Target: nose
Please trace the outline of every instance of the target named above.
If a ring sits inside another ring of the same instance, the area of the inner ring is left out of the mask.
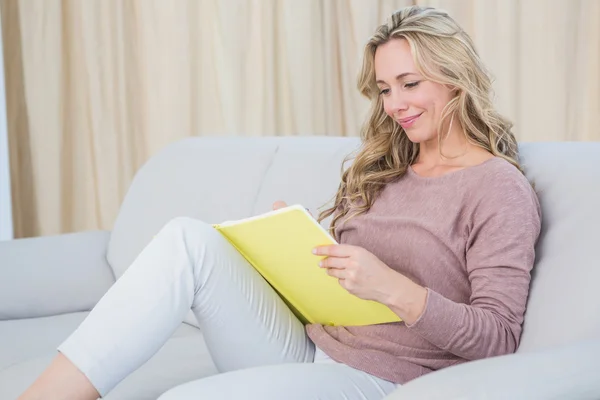
[[[404,95],[398,91],[393,91],[388,98],[388,108],[392,116],[402,113],[408,109],[408,103],[406,100],[406,96],[402,96]]]

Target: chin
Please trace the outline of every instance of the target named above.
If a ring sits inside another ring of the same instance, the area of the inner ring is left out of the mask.
[[[410,141],[414,143],[418,144],[426,142],[429,142],[436,139],[436,135],[426,134],[422,131],[416,130],[405,130],[405,133]]]

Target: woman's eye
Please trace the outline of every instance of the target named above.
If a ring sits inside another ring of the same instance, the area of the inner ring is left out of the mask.
[[[421,81],[416,81],[414,82],[410,82],[405,84],[404,87],[407,88],[413,88],[417,86],[420,82]]]
[[[389,89],[384,89],[380,90],[380,95],[387,95],[389,93]]]

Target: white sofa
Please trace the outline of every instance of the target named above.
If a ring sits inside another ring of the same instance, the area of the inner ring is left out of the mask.
[[[81,322],[88,312],[162,225],[175,216],[191,216],[211,223],[246,217],[268,211],[273,201],[279,199],[302,204],[314,211],[329,200],[337,188],[343,158],[359,146],[358,138],[322,137],[259,138],[212,137],[186,139],[171,145],[152,158],[138,173],[123,203],[112,231],[97,231],[0,242],[0,399],[14,399],[38,375],[54,356],[56,346]],[[404,385],[388,398],[397,399],[600,399],[600,202],[600,143],[530,143],[521,145],[522,159],[529,177],[534,180],[542,203],[544,220],[521,344],[517,354],[468,363],[429,374]],[[154,399],[173,386],[216,373],[203,341],[201,332],[190,317],[150,361],[120,384],[106,399]]]

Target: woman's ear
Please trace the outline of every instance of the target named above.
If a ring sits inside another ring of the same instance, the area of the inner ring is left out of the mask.
[[[459,98],[461,93],[462,93],[461,89],[457,87],[453,87],[451,90],[451,97],[454,98]]]
[[[455,96],[457,96],[459,94],[460,90],[458,87],[448,84],[446,86],[449,91]]]

